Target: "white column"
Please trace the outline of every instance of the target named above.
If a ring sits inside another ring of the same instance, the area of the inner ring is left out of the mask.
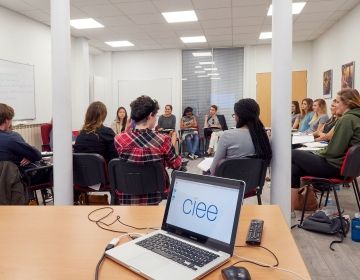
[[[54,205],[73,205],[72,153],[71,120],[71,103],[70,80],[70,53],[71,49],[70,40],[70,0],[51,0],[51,26],[52,60],[52,83],[53,105],[53,138],[54,160]]]
[[[73,106],[72,107],[72,130],[80,130],[83,124],[86,111],[90,101],[89,68],[89,49],[88,40],[84,38],[78,38],[72,37],[71,42],[71,80],[73,81],[71,84],[71,98]]]
[[[271,89],[272,93],[272,116],[272,147],[273,155],[271,173],[271,204],[276,204],[280,205],[284,216],[290,226],[291,194],[291,116],[292,74],[292,0],[273,0],[272,3],[273,8],[272,25],[272,85]]]

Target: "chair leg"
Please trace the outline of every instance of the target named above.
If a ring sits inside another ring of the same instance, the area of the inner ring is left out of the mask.
[[[359,188],[356,177],[352,182],[353,187],[357,203],[359,210],[360,212],[360,193]]]
[[[304,200],[304,203],[301,216],[300,225],[301,226],[303,222],[305,213],[306,205],[308,197],[308,190],[309,186],[307,186]]]
[[[257,195],[258,205],[262,205],[261,194],[257,193]]]
[[[326,197],[324,206],[327,206],[329,196],[331,188],[331,185],[330,188],[328,188]]]
[[[343,222],[341,210],[339,203],[339,202],[335,186],[331,186],[332,190],[333,190],[337,208],[339,217],[340,219],[341,226],[344,238],[346,237],[345,227]]]

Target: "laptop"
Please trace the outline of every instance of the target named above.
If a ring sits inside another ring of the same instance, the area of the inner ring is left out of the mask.
[[[174,171],[172,177],[171,191],[168,198],[161,229],[116,247],[106,252],[107,257],[148,279],[182,279],[199,279],[229,260],[233,253],[240,211],[244,195],[245,185],[243,181],[229,179],[210,176],[206,176]]]

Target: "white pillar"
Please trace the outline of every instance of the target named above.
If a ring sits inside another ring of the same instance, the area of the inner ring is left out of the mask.
[[[89,49],[88,40],[84,38],[76,38],[72,37],[71,42],[71,80],[73,81],[71,84],[71,98],[73,106],[72,107],[72,130],[80,130],[83,124],[86,111],[90,101],[89,68]]]
[[[291,107],[292,85],[292,0],[273,0],[272,5],[273,9],[272,24],[272,84],[271,88],[272,106],[272,148],[273,154],[271,174],[271,204],[276,204],[280,205],[284,216],[290,226],[291,194]]]
[[[52,60],[52,83],[53,105],[53,138],[54,160],[54,205],[73,205],[72,151],[71,103],[70,80],[70,53],[71,49],[70,40],[70,0],[51,0],[51,26]]]

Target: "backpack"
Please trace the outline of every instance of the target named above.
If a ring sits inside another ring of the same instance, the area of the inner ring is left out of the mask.
[[[332,247],[333,244],[342,242],[346,233],[348,233],[350,226],[349,220],[342,217],[341,218],[343,222],[345,233],[343,231],[341,225],[341,221],[339,216],[332,218],[328,217],[323,211],[317,211],[305,219],[302,225],[298,226],[306,230],[330,235],[339,235],[342,240],[335,240],[331,242],[329,248],[334,251]]]

